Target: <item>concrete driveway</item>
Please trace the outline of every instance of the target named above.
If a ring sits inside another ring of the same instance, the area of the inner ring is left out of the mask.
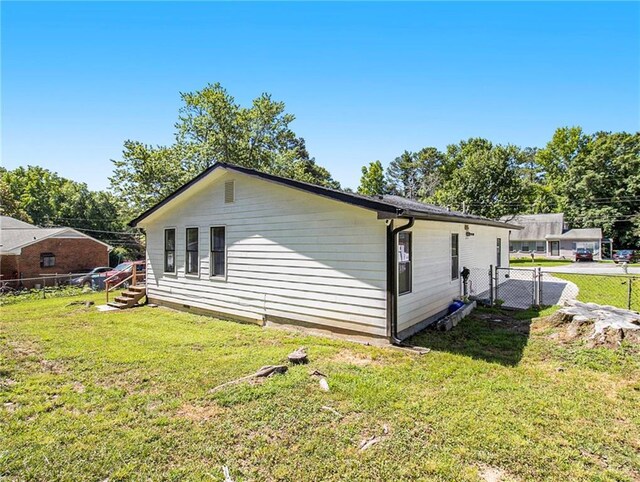
[[[534,276],[533,269],[512,269],[508,270],[498,270],[498,275],[497,298],[502,300],[504,307],[522,309],[528,308],[533,304],[534,298]],[[555,277],[551,274],[547,274],[543,272],[542,279],[541,296],[541,304],[546,305],[562,305],[565,301],[574,299],[577,297],[579,290],[575,284],[569,281]]]

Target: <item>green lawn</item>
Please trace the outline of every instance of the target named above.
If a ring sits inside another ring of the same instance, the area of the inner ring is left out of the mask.
[[[67,306],[72,299],[91,299],[101,302],[103,294],[77,298],[34,300],[0,308],[0,480],[223,480],[221,465],[227,465],[234,481],[282,480],[293,481],[481,480],[483,472],[501,473],[503,480],[559,480],[640,480],[640,352],[626,344],[617,351],[589,350],[581,345],[562,345],[550,338],[551,329],[522,315],[513,320],[498,310],[479,311],[448,333],[428,331],[412,341],[433,350],[425,355],[285,332],[148,307],[102,314],[79,305]],[[298,346],[307,346],[311,362],[259,383],[244,383],[210,394],[211,387],[252,372],[263,365],[279,363]],[[316,369],[326,374],[331,390],[324,393],[309,372]],[[381,441],[365,451],[359,450],[360,441],[377,434]]]
[[[577,299],[584,302],[591,302],[604,305],[610,305],[627,309],[629,296],[628,289],[628,285],[629,281],[627,277],[611,275],[597,275],[553,273],[554,277],[561,278],[574,283],[578,286],[579,290]],[[640,311],[640,276],[632,283],[631,302],[631,310]]]
[[[572,260],[545,259],[547,258],[536,257],[533,262],[530,257],[525,258],[510,258],[510,266],[515,268],[522,267],[545,267],[560,266],[564,266],[572,264]]]

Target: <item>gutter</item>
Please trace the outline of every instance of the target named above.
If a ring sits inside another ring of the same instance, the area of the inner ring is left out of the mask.
[[[398,330],[397,323],[398,319],[397,290],[397,234],[402,231],[409,229],[415,224],[415,217],[410,217],[408,223],[394,229],[390,223],[387,227],[387,329],[391,344],[404,346],[403,342],[398,338]]]

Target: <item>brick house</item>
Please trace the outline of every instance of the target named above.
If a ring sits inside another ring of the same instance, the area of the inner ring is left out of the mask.
[[[98,266],[108,266],[110,246],[87,235],[68,227],[50,228],[42,228],[5,216],[0,216],[0,279],[7,280],[18,278],[24,279],[21,284],[28,288],[42,281],[25,279],[57,274],[74,273],[84,270],[88,270]]]

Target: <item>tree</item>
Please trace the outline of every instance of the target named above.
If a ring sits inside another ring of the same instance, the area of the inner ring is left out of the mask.
[[[253,100],[250,107],[242,107],[221,85],[216,83],[196,92],[180,94],[183,104],[179,111],[174,145],[154,147],[130,140],[125,142],[122,160],[114,160],[114,175],[110,178],[112,191],[125,200],[129,213],[138,212],[147,208],[216,162],[225,162],[328,187],[338,188],[339,184],[333,179],[328,171],[316,163],[309,155],[303,139],[296,136],[289,126],[295,117],[285,111],[285,104],[273,100],[269,94],[263,94]]]
[[[444,160],[444,156],[438,149],[431,147],[426,147],[415,153],[409,151],[405,151],[390,163],[386,174],[389,190],[395,194],[400,195],[409,199],[425,199],[432,196],[440,182],[440,175],[439,171]]]
[[[364,195],[370,196],[381,195],[385,193],[385,184],[384,171],[380,160],[373,161],[375,162],[370,162],[368,166],[362,166],[362,174],[357,192]]]
[[[85,231],[89,234],[114,246],[120,244],[130,246],[138,243],[132,234],[126,233],[125,220],[119,215],[120,205],[113,195],[109,193],[90,191],[86,184],[77,182],[64,178],[53,172],[38,166],[18,167],[12,171],[0,170],[0,192],[3,214],[31,223],[42,226],[66,226]]]
[[[567,165],[563,178],[563,200],[567,220],[571,226],[576,228],[597,226],[602,228],[605,236],[613,238],[617,246],[635,248],[639,242],[640,226],[640,134],[598,132],[589,138],[580,148]]]
[[[495,145],[484,139],[471,139],[448,147],[446,160],[441,167],[443,181],[433,197],[433,201],[439,204],[491,218],[497,218],[514,212],[514,206],[522,206],[526,198],[522,177],[519,167],[523,161],[522,151],[518,147],[510,145]]]

